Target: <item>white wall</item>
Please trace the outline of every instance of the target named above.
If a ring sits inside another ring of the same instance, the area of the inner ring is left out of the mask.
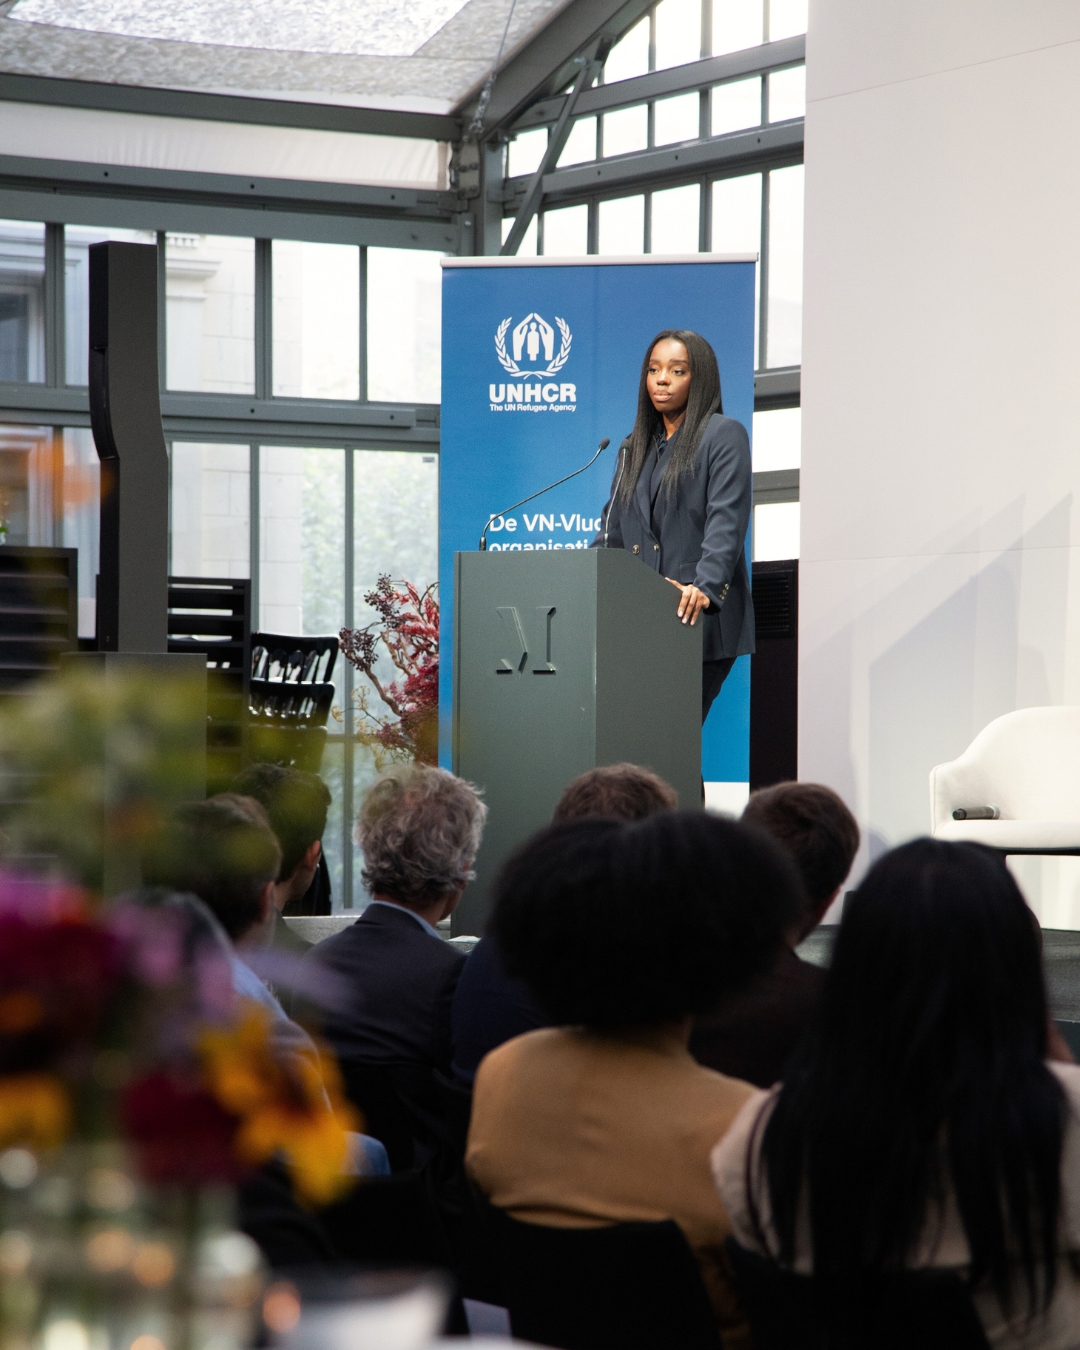
[[[1080,488],[1080,53],[1080,4],[1067,0],[812,0],[808,40],[802,498],[800,777],[833,784],[855,810],[869,838],[869,854],[929,829],[927,775],[934,764],[955,757],[988,720],[1017,707],[1080,701],[1080,538],[1072,500]],[[1026,884],[1046,926],[1080,926],[1080,869],[1050,864],[1040,891],[1036,865]]]

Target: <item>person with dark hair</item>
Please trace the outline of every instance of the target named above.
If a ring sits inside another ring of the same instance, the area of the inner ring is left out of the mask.
[[[663,812],[631,824],[594,819],[551,825],[512,855],[498,881],[491,925],[508,973],[524,980],[554,1026],[518,1037],[489,1053],[477,1072],[465,1164],[474,1182],[495,1206],[524,1221],[563,1227],[674,1219],[680,1224],[700,1265],[727,1347],[745,1344],[745,1329],[727,1272],[723,1243],[730,1229],[709,1178],[709,1154],[753,1089],[696,1064],[686,1049],[692,1019],[767,962],[797,906],[798,881],[791,863],[767,837],[736,822],[698,812]]]
[[[277,998],[243,959],[243,952],[265,946],[274,917],[272,891],[280,869],[281,851],[265,811],[256,800],[233,793],[227,793],[180,807],[144,853],[142,869],[144,885],[196,896],[209,909],[229,940],[233,988],[237,994],[258,1001],[272,1013],[274,1038],[286,1048],[314,1054],[308,1034],[288,1017]]]
[[[860,835],[856,821],[840,797],[825,785],[787,781],[753,793],[741,819],[771,835],[792,856],[803,882],[803,901],[800,912],[784,936],[772,965],[762,976],[696,1023],[690,1042],[690,1051],[701,1064],[766,1088],[779,1080],[816,1008],[824,979],[823,969],[799,958],[794,949],[815,929],[837,896],[858,851]]]
[[[312,945],[296,935],[281,919],[282,915],[327,913],[331,911],[330,882],[321,843],[331,799],[330,791],[317,775],[286,766],[258,763],[243,770],[232,783],[232,792],[252,798],[262,804],[281,848],[282,860],[273,891],[274,919],[272,946],[301,955]],[[325,872],[325,882],[317,885]]]
[[[481,1059],[497,1046],[521,1034],[547,1025],[547,1020],[523,980],[509,978],[503,970],[495,939],[487,933],[468,956],[455,992],[451,1012],[453,1047],[452,1075],[461,1083],[472,1084]],[[629,821],[642,819],[659,811],[676,809],[679,800],[673,787],[652,771],[633,764],[623,763],[593,768],[578,776],[563,791],[553,813],[553,822],[592,817]]]
[[[695,331],[671,329],[658,333],[645,352],[639,383],[637,414],[631,434],[620,448],[611,496],[601,516],[602,526],[591,546],[625,548],[678,588],[677,616],[683,623],[703,625],[702,722],[738,656],[754,651],[754,614],[745,546],[752,501],[751,455],[747,430],[738,422],[723,415],[720,377],[715,352],[709,343]]]
[[[145,885],[166,887],[171,891],[194,894],[205,903],[234,944],[242,942],[257,925],[266,923],[272,889],[280,867],[281,851],[264,809],[253,799],[225,792],[205,801],[189,803],[177,809],[169,825],[150,843],[143,860],[143,877]]]
[[[642,819],[661,810],[675,810],[678,806],[678,795],[673,787],[653,771],[633,764],[624,762],[592,768],[575,778],[562,792],[552,816],[552,823],[589,817],[615,819],[628,821]]]
[[[1047,1061],[1047,1009],[1038,933],[1020,891],[1000,856],[981,845],[920,839],[893,850],[877,862],[845,906],[818,1016],[782,1084],[749,1100],[712,1157],[715,1180],[739,1243],[787,1268],[839,1278],[849,1291],[861,1277],[913,1267],[952,1268],[970,1288],[990,1345],[1019,1350],[1076,1346],[1080,1316],[1080,1067]]]
[[[823,784],[789,781],[752,793],[742,819],[766,831],[779,841],[793,857],[803,880],[807,905],[799,936],[800,941],[821,921],[848,876],[860,843],[860,832],[854,816],[836,792]]]

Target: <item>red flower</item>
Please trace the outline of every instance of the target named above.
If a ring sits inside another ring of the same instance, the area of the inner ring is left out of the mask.
[[[46,1066],[63,1047],[93,1039],[108,1003],[124,977],[124,948],[114,935],[81,918],[40,923],[9,915],[0,915],[0,1072],[17,1072]]]
[[[365,676],[390,716],[381,716],[368,708],[366,697],[358,702],[360,726],[357,734],[359,741],[422,764],[437,762],[439,654],[439,607],[434,583],[421,593],[408,581],[396,586],[387,575],[380,575],[375,588],[363,597],[379,616],[379,620],[357,630],[342,629],[339,635],[340,648],[347,659]],[[383,649],[401,678],[386,681],[375,672]]]
[[[212,1182],[236,1183],[247,1175],[247,1170],[237,1160],[232,1149],[239,1121],[198,1085],[179,1082],[165,1073],[154,1072],[131,1084],[124,1093],[121,1109],[123,1129],[134,1146],[144,1178],[153,1184],[202,1184]]]

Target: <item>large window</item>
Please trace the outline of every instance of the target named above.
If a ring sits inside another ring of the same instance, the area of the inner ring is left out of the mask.
[[[438,403],[440,396],[441,304],[441,254],[415,249],[373,248],[367,249],[367,351],[367,398],[376,401]]]
[[[250,553],[250,454],[248,446],[179,442],[172,444],[170,492],[171,530],[170,573],[177,576],[243,578],[252,576]]]
[[[801,464],[801,409],[795,407],[758,412],[753,417],[753,467],[756,483],[784,485],[763,489],[754,508],[753,537],[753,554],[755,562],[794,559],[800,557],[800,504],[797,498],[797,474]],[[787,496],[791,500],[775,500]]]
[[[661,0],[616,43],[609,54],[604,69],[605,84],[688,63],[704,57],[722,55],[806,32],[808,0],[710,0]]]
[[[251,579],[254,629],[294,635],[333,634],[374,617],[364,600],[382,572],[425,586],[436,578],[441,269],[439,252],[407,247],[409,226],[401,227],[402,248],[233,235],[0,219],[0,542],[78,548],[79,637],[93,638],[96,627],[100,471],[87,411],[89,248],[107,240],[158,246],[162,411],[170,462],[170,574]],[[324,841],[338,909],[363,900],[351,832],[358,796],[377,771],[372,754],[354,741],[353,674],[341,658],[322,772],[334,799]]]
[[[0,411],[4,384],[79,389],[87,385],[90,247],[108,241],[157,245],[161,252],[162,392],[282,399],[313,399],[351,404],[368,402],[437,405],[440,395],[440,252],[410,247],[377,247],[189,232],[179,233],[75,223],[56,225],[0,218]],[[56,319],[47,300],[50,289],[63,300]]]
[[[660,0],[615,43],[592,86],[578,93],[570,127],[553,165],[545,159],[562,106],[552,98],[524,111],[506,149],[502,240],[509,236],[532,176],[545,164],[540,203],[516,249],[520,256],[756,254],[754,468],[753,557],[760,562],[799,557],[800,548],[800,378],[802,314],[803,124],[806,108],[805,41],[808,0]]]
[[[273,394],[283,396],[354,400],[360,398],[360,250],[355,246],[277,240],[273,245]]]
[[[676,255],[703,251],[758,254],[757,366],[760,371],[797,368],[801,360],[802,229],[803,167],[801,123],[805,113],[805,69],[799,37],[806,29],[806,0],[661,0],[612,47],[598,81],[577,106],[617,105],[576,117],[544,188],[546,196],[517,249],[519,255]],[[506,173],[520,181],[538,169],[547,149],[552,123],[523,129],[507,144]],[[628,183],[624,189],[591,190],[579,169],[595,160],[601,183],[608,161]],[[687,145],[716,147],[703,158],[707,168],[687,177],[675,153]],[[658,74],[687,68],[682,80],[663,76],[671,92],[641,97],[655,88]],[[759,152],[746,134],[761,128],[774,137]],[[510,214],[504,220],[504,240],[514,221]],[[734,62],[722,60],[735,52],[745,54]]]
[[[438,462],[436,453],[376,448],[175,442],[171,444],[171,572],[176,575],[251,577],[258,630],[284,634],[335,635],[343,626],[363,626],[377,617],[365,599],[383,573],[425,588],[438,578]],[[361,904],[360,863],[350,836],[358,797],[378,772],[371,751],[355,742],[352,669],[339,657],[335,673],[336,694],[322,770],[335,801],[324,841],[337,905],[349,894]],[[378,673],[387,682],[396,676],[385,657]]]
[[[171,390],[245,394],[255,394],[255,243],[254,239],[192,234],[167,234],[165,246],[167,338],[167,388]]]
[[[767,336],[765,365],[773,367],[794,366],[801,362],[803,223],[803,165],[773,171],[768,175],[769,197],[766,262],[768,279]]]
[[[0,220],[0,380],[36,383],[45,380],[45,225],[13,220]]]
[[[250,578],[254,628],[296,634],[332,633],[374,617],[364,598],[383,572],[423,587],[437,577],[438,405],[440,385],[440,248],[457,248],[479,204],[441,192],[359,206],[355,197],[254,204],[186,185],[183,211],[132,195],[95,198],[81,186],[77,219],[62,223],[22,220],[27,193],[0,192],[0,365],[0,540],[79,548],[79,635],[91,637],[95,627],[99,474],[87,411],[89,248],[104,239],[158,245],[162,407],[171,474],[170,566],[174,574]],[[800,336],[806,0],[658,0],[611,49],[593,87],[585,91],[519,248],[521,255],[685,255],[700,251],[758,254],[757,358],[759,389],[768,386],[754,424],[756,557],[794,556],[798,550],[798,407]],[[355,741],[352,671],[341,664],[323,771],[335,797],[326,843],[337,901],[361,895],[350,832],[356,796],[375,771],[371,754]],[[483,201],[502,204],[504,239],[528,180],[545,158],[559,100],[546,97],[508,133],[503,184],[483,184]],[[483,216],[484,248],[498,218]]]
[[[764,369],[798,366],[801,360],[803,165],[796,165],[600,199],[585,203],[547,208],[533,221],[518,251],[518,255],[573,256],[591,252],[611,256],[651,253],[670,255],[703,251],[759,254],[758,367]],[[765,304],[760,304],[762,279],[767,277]],[[595,228],[595,248],[589,248],[590,229]],[[513,221],[506,217],[504,238]]]

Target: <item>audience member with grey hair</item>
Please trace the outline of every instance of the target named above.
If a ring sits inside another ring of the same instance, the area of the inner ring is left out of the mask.
[[[377,781],[363,797],[355,836],[364,853],[363,881],[371,895],[420,911],[438,907],[445,911],[440,918],[449,914],[472,876],[472,865],[480,842],[486,811],[475,788],[442,769],[411,766],[390,771]]]
[[[364,851],[363,880],[373,898],[356,923],[318,945],[304,958],[339,974],[352,990],[347,1006],[329,1015],[322,1031],[337,1054],[350,1095],[369,1117],[373,1112],[362,1087],[378,1076],[391,1081],[412,1117],[415,1139],[432,1138],[423,1091],[424,1073],[450,1070],[450,1007],[465,957],[441,937],[435,926],[453,912],[470,878],[487,811],[476,788],[442,769],[402,765],[383,775],[363,796],[355,837]],[[422,1162],[424,1149],[419,1147],[415,1161]]]

